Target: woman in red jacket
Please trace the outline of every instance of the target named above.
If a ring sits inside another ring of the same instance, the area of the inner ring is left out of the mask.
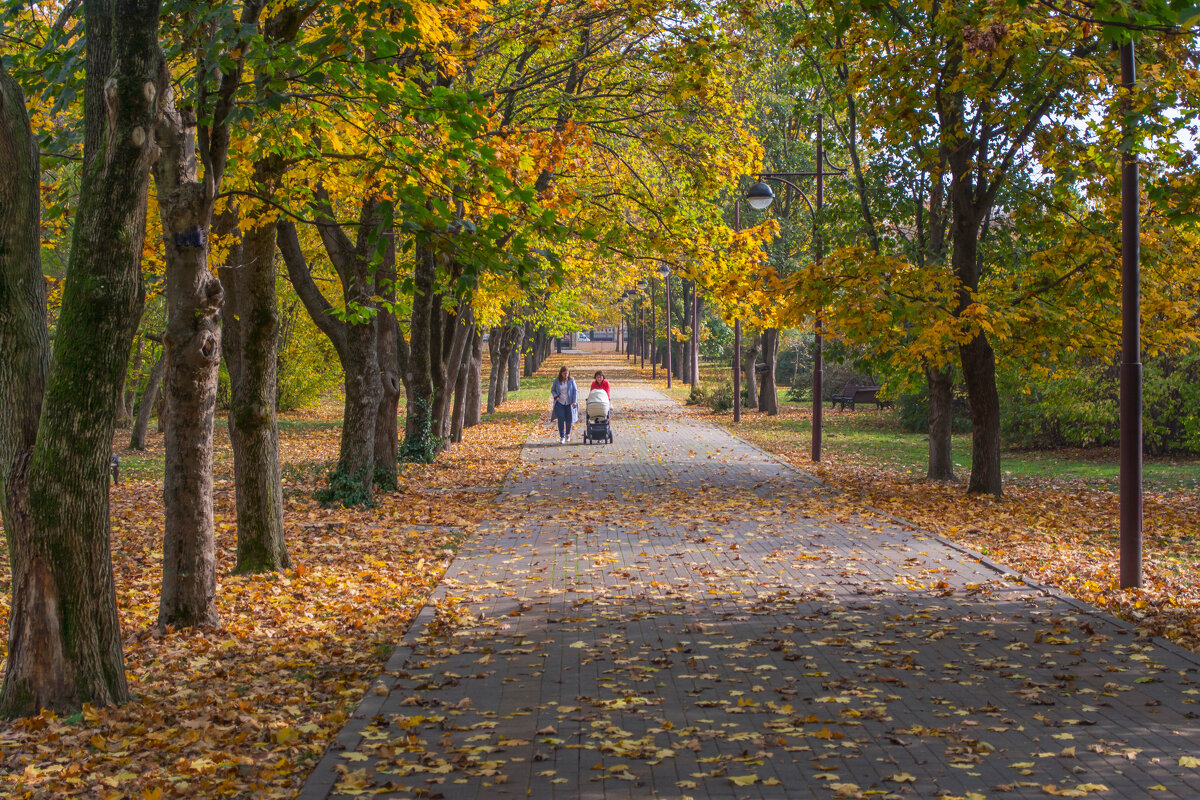
[[[590,391],[598,388],[604,390],[611,398],[611,391],[609,382],[607,381],[603,372],[599,370],[597,370],[594,376],[594,380],[590,387]]]

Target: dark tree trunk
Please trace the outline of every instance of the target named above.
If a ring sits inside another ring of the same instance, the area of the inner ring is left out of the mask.
[[[377,344],[382,393],[375,425],[374,468],[377,482],[393,489],[397,484],[398,438],[398,402],[404,390],[402,375],[402,355],[400,346],[403,342],[395,316],[383,308],[379,313],[377,326],[378,340]]]
[[[463,427],[472,427],[480,424],[480,415],[482,400],[482,357],[483,349],[482,334],[477,331],[472,342],[467,381]]]
[[[120,429],[129,427],[132,423],[132,415],[126,392],[127,376],[125,377],[117,393],[117,397],[115,417],[115,427]]]
[[[504,326],[493,326],[490,332],[488,341],[489,363],[489,371],[486,402],[486,413],[491,414],[495,412],[498,398],[497,391],[497,378],[499,369],[501,346],[501,339],[505,331]]]
[[[444,314],[442,324],[442,343],[433,371],[434,390],[432,415],[434,434],[446,445],[452,438],[450,422],[454,389],[458,380],[458,373],[463,363],[463,354],[468,348],[474,328],[473,310],[468,302],[464,302],[455,313]]]
[[[166,366],[165,358],[160,357],[153,366],[140,402],[131,435],[130,444],[130,449],[145,450],[145,442],[151,415],[156,405]]]
[[[955,480],[952,447],[953,415],[953,372],[950,367],[936,368],[927,365],[925,372],[931,400],[929,426],[929,460],[927,477],[932,480]]]
[[[43,285],[35,255],[39,240],[29,241],[30,224],[36,226],[37,158],[20,91],[0,70],[0,165],[10,166],[0,184],[0,305],[0,325],[5,365],[1,368],[0,454],[4,454],[4,520],[10,555],[12,589],[7,666],[0,695],[0,713],[9,716],[37,714],[41,708],[64,709],[120,703],[128,697],[110,553],[109,470],[116,405],[144,298],[140,272],[150,168],[158,154],[153,127],[165,78],[158,42],[159,4],[153,0],[85,1],[88,76],[85,94],[86,157],[54,349],[53,368],[47,379],[34,443],[29,440],[45,363]],[[14,382],[12,368],[29,371]],[[19,386],[26,394],[14,397],[7,393]]]
[[[414,275],[414,292],[410,330],[409,379],[405,382],[409,392],[406,411],[405,440],[401,457],[405,461],[429,461],[433,452],[433,379],[432,375],[434,354],[433,347],[441,342],[434,339],[432,322],[435,310],[436,254],[430,243],[419,243],[416,248]]]
[[[1000,497],[1002,493],[1002,478],[1000,466],[1000,433],[999,400],[995,377],[995,359],[993,350],[984,333],[980,330],[969,342],[959,347],[960,359],[972,417],[972,468],[967,491],[972,494],[985,493]],[[955,314],[961,314],[972,302],[971,298],[979,283],[978,240],[981,216],[974,210],[975,204],[971,199],[970,166],[955,159],[953,163],[957,171],[950,190],[954,196],[952,230],[952,266],[960,281],[959,302]]]
[[[457,376],[454,389],[454,400],[450,431],[451,442],[461,443],[465,421],[468,390],[468,380],[470,375],[474,342],[481,335],[472,325],[467,346],[463,349],[457,371]]]
[[[968,489],[968,493],[986,493],[1001,497],[1002,483],[1000,452],[1000,411],[995,375],[995,360],[993,350],[984,333],[979,333],[968,343],[960,347],[961,362],[971,408],[972,424],[972,470]]]
[[[216,599],[216,556],[213,515],[213,430],[221,349],[219,319],[223,298],[221,283],[209,271],[206,242],[210,215],[204,187],[198,180],[194,117],[176,110],[168,89],[156,132],[163,152],[154,170],[164,240],[167,325],[163,338],[164,392],[166,410],[164,496],[165,527],[162,582],[158,625],[187,626],[216,624],[218,617]]]
[[[527,378],[532,377],[538,367],[538,359],[540,343],[541,331],[534,331],[532,327],[532,323],[526,323],[526,343],[523,374],[523,377]]]
[[[275,220],[258,220],[228,255],[228,265],[218,271],[226,292],[222,345],[230,378],[229,431],[233,450],[238,533],[237,572],[259,572],[282,570],[291,564],[285,546],[281,478],[276,417],[276,379],[279,318],[275,284],[274,258],[276,231]]]
[[[525,345],[528,323],[515,329],[514,344],[510,353],[508,361],[508,372],[507,391],[520,391],[521,369],[521,361],[522,351]]]
[[[0,492],[0,503],[13,581],[8,653],[23,655],[6,670],[1,710],[5,715],[34,714],[43,706],[67,705],[74,699],[73,670],[64,649],[60,615],[55,608],[58,592],[54,575],[29,517],[25,469],[35,444],[49,364],[49,344],[45,287],[40,258],[40,181],[38,148],[29,123],[23,92],[0,63],[0,173],[6,176],[0,183],[0,354]]]
[[[332,313],[332,307],[313,280],[293,222],[280,222],[278,242],[293,286],[313,321],[333,344],[344,373],[345,399],[336,485],[330,488],[341,502],[371,502],[377,467],[382,470],[380,481],[389,487],[395,487],[395,417],[400,387],[398,368],[398,338],[394,318],[387,310],[376,308],[375,294],[388,291],[389,277],[394,275],[393,250],[386,246],[384,264],[375,264],[371,255],[376,250],[373,232],[379,228],[378,203],[365,200],[361,206],[357,237],[354,243],[333,217],[333,210],[323,189],[318,188],[316,205],[317,227],[328,257],[338,274],[347,308],[362,310],[363,321],[338,320]]]
[[[758,400],[758,409],[770,415],[777,415],[779,411],[776,378],[779,332],[776,328],[767,328],[762,335],[762,351],[764,363],[767,367],[761,382]]]
[[[751,337],[749,346],[744,350],[742,358],[743,374],[743,387],[746,393],[744,408],[759,408],[756,367],[761,337]]]

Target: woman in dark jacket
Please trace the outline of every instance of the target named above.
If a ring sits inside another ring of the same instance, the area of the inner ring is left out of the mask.
[[[568,443],[570,436],[571,427],[575,417],[575,409],[577,405],[577,387],[568,367],[562,366],[551,388],[551,396],[553,403],[553,418],[557,420],[560,436],[560,444]]]

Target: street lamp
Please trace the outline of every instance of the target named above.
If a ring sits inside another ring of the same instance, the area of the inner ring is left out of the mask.
[[[826,166],[823,142],[823,115],[818,114],[816,136],[816,170],[808,172],[770,173],[760,173],[756,182],[749,187],[745,195],[746,201],[756,210],[767,210],[776,196],[767,181],[779,182],[790,187],[805,201],[813,220],[813,240],[815,261],[819,264],[823,257],[820,214],[823,204],[825,175],[842,175],[846,170]],[[813,382],[812,460],[817,463],[821,461],[822,428],[822,397],[823,347],[822,322],[818,314],[815,323]],[[740,320],[735,320],[735,364],[734,421],[740,420]],[[815,205],[809,201],[807,196],[794,180],[813,176],[816,180]],[[740,229],[740,200],[735,206],[735,229]]]
[[[667,388],[670,389],[672,385],[672,360],[673,340],[671,314],[670,281],[671,271],[669,265],[663,265],[659,272],[664,282],[664,288],[666,312],[666,360],[665,365],[667,376]]]

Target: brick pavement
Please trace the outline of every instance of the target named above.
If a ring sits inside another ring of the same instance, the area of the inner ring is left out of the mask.
[[[1186,766],[1200,751],[1200,675],[1195,657],[1138,635],[1129,626],[1001,574],[935,538],[876,519],[848,515],[812,480],[713,426],[684,418],[675,404],[642,383],[616,387],[613,445],[561,445],[547,425],[531,437],[491,525],[467,543],[360,709],[310,777],[300,797],[587,798],[893,798],[1200,797],[1200,769]]]

